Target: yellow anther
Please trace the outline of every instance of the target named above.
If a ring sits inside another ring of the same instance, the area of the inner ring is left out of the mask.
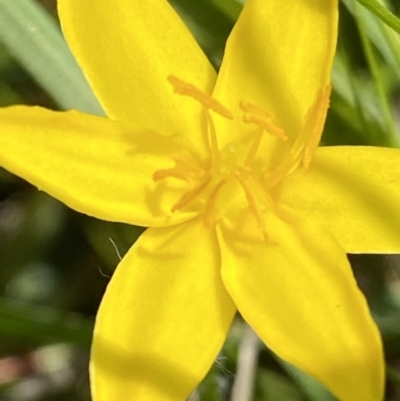
[[[252,123],[256,125],[260,128],[262,129],[273,136],[285,142],[288,138],[284,130],[274,125],[270,119],[263,116],[259,116],[251,114],[244,114],[243,119],[244,123]]]
[[[313,104],[306,116],[300,136],[304,138],[305,146],[302,161],[302,166],[304,171],[308,169],[310,165],[315,152],[321,139],[328,109],[331,91],[331,85],[327,85],[326,87],[319,91]]]
[[[187,96],[192,98],[196,100],[202,104],[206,109],[210,109],[222,116],[228,119],[233,119],[233,114],[223,105],[218,101],[209,95],[205,92],[201,90],[189,83],[187,83],[172,75],[167,78],[169,83],[173,86],[175,93],[183,96]]]
[[[262,107],[245,101],[241,101],[239,104],[240,108],[245,112],[255,114],[262,115],[268,118],[268,117],[272,120],[274,117],[272,113],[266,109]]]
[[[259,106],[246,102],[241,101],[240,104],[240,108],[245,112],[243,116],[243,121],[246,123],[251,123],[256,125],[264,131],[277,138],[285,142],[288,138],[284,130],[280,128],[273,123],[273,114],[267,110]]]

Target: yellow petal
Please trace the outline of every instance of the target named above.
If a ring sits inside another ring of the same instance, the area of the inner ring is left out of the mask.
[[[148,129],[167,135],[176,135],[180,141],[193,151],[200,153],[206,150],[206,146],[199,122],[201,106],[195,102],[185,100],[174,94],[172,88],[166,79],[171,74],[191,83],[208,92],[212,90],[215,79],[215,72],[192,36],[166,0],[148,0],[144,1],[120,0],[58,0],[58,6],[63,32],[73,53],[84,72],[91,86],[109,117],[132,124],[135,128]]]
[[[284,185],[281,202],[301,211],[308,219],[317,221],[325,226],[336,238],[347,253],[400,253],[400,150],[395,149],[354,146],[350,147],[338,146],[336,147],[322,147],[318,149],[310,169],[305,174],[298,172],[287,178]]]
[[[271,241],[267,243],[257,236],[258,228],[254,222],[250,222],[240,233],[227,226],[222,226],[219,237],[221,252],[223,282],[241,314],[263,340],[277,355],[315,377],[324,384],[342,401],[382,401],[383,391],[383,357],[380,336],[368,310],[367,304],[354,279],[345,253],[330,235],[318,226],[291,212],[285,214],[293,223],[286,223],[274,216],[268,216],[267,222]]]
[[[234,315],[235,309],[222,284],[219,272],[219,256],[215,236],[197,219],[188,223],[170,228],[149,229],[142,235],[117,268],[108,286],[97,316],[91,360],[91,377],[92,393],[95,401],[125,400],[129,394],[129,400],[152,401],[184,401],[208,371],[222,345]]]
[[[314,101],[318,91],[326,86],[330,81],[330,73],[336,44],[338,7],[337,0],[286,0],[248,0],[228,40],[225,53],[215,89],[214,96],[240,116],[239,101],[245,101],[263,107],[273,114],[275,123],[286,131],[289,137],[299,134],[304,117]],[[232,139],[232,131],[220,130]],[[230,139],[225,137],[220,139],[223,145]]]
[[[175,224],[193,217],[193,213],[171,213],[172,207],[180,198],[187,185],[181,181],[169,179],[167,184],[163,182],[154,183],[153,174],[156,170],[174,167],[173,155],[183,157],[185,153],[179,146],[166,138],[151,132],[137,131],[107,119],[74,112],[55,112],[37,107],[13,107],[0,109],[0,117],[2,128],[0,139],[0,166],[21,177],[78,211],[101,219],[147,226],[161,226]]]

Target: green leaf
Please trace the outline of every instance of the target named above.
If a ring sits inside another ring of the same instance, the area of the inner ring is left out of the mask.
[[[396,387],[400,388],[400,377],[396,370],[392,368],[387,364],[386,365],[386,373],[388,378]]]
[[[93,114],[103,114],[102,110],[68,48],[54,19],[36,2],[32,0],[0,0],[0,39],[12,55],[53,98],[62,109],[74,109]]]
[[[360,4],[364,6],[377,16],[381,20],[390,27],[400,34],[400,19],[396,17],[393,13],[380,3],[376,0],[357,0]]]
[[[389,65],[399,81],[400,81],[400,36],[373,14],[373,13],[366,9],[358,6],[357,13],[363,20],[366,30],[368,36],[372,42],[380,52],[384,59]],[[353,16],[355,17],[355,2],[348,0],[342,0],[345,5]]]
[[[234,22],[236,21],[242,9],[243,5],[234,0],[207,0],[211,3],[221,11]]]
[[[288,375],[290,377],[295,381],[310,401],[335,401],[336,399],[325,387],[312,377],[301,371],[294,366],[276,357],[277,362],[278,362]]]
[[[356,12],[354,14],[359,31],[362,44],[371,73],[373,77],[378,95],[380,106],[385,122],[386,129],[388,134],[392,140],[392,145],[396,145],[396,131],[394,122],[390,107],[390,100],[387,94],[382,75],[379,66],[375,49],[372,45],[368,36],[367,29],[362,14],[358,13],[356,7]]]
[[[89,349],[93,329],[93,325],[92,321],[74,313],[68,312],[64,312],[54,309],[36,306],[30,304],[18,303],[0,298],[0,319],[1,335],[5,337],[31,340],[69,342]]]

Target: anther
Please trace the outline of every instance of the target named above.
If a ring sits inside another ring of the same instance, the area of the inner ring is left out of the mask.
[[[241,109],[245,112],[243,116],[243,121],[246,123],[250,123],[254,124],[260,128],[264,131],[277,138],[285,142],[288,138],[284,130],[275,125],[272,121],[273,119],[273,114],[267,110],[259,106],[246,102],[241,101],[239,105]]]
[[[305,146],[302,161],[302,166],[304,171],[308,169],[310,165],[315,152],[321,139],[329,105],[331,90],[331,85],[328,85],[318,92],[315,102],[307,113],[303,127],[310,130],[310,132],[305,132],[308,137],[304,138],[305,142]]]
[[[241,101],[239,104],[240,108],[245,112],[254,114],[263,115],[266,117],[268,117],[272,120],[274,116],[271,112],[264,108],[245,101]]]
[[[233,114],[223,105],[218,101],[203,91],[191,84],[187,83],[172,75],[169,75],[167,79],[174,89],[174,93],[184,96],[190,97],[196,100],[202,104],[206,109],[210,109],[222,116],[228,119],[233,119]]]

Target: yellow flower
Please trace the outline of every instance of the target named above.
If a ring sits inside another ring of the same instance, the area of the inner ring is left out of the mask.
[[[337,0],[248,0],[229,40],[218,76],[179,18],[165,0],[58,0],[63,33],[109,118],[103,118],[75,112],[53,112],[39,108],[13,107],[1,110],[0,165],[25,179],[76,210],[103,219],[149,227],[122,260],[110,282],[97,317],[91,358],[91,381],[94,401],[171,401],[184,400],[209,370],[225,338],[237,309],[274,353],[321,380],[341,401],[380,401],[383,397],[383,357],[380,336],[352,274],[345,252],[399,252],[400,167],[398,150],[367,147],[317,147],[328,107],[330,74],[337,33]]]

